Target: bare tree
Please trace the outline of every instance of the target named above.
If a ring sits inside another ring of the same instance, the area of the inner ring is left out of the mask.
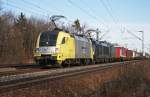
[[[77,32],[75,33],[80,34],[81,34],[81,30],[80,21],[78,19],[74,21],[73,27],[75,27],[75,29]]]
[[[30,17],[28,20],[28,29],[31,29],[27,31],[31,32],[28,34],[30,35],[29,40],[30,40],[29,45],[30,48],[29,51],[30,56],[33,56],[33,52],[35,48],[37,38],[40,32],[48,30],[49,26],[49,25],[48,21],[46,21],[42,19],[37,19],[34,17]]]
[[[33,17],[27,18],[22,12],[20,15],[16,16],[11,12],[9,11],[6,12],[2,12],[0,15],[0,63],[4,62],[4,60],[8,63],[19,63],[24,62],[24,57],[28,58],[27,62],[30,60],[28,59],[33,59],[33,53],[35,46],[37,38],[40,32],[48,30],[48,28],[52,28],[52,25],[49,24],[53,22],[52,21],[50,22],[43,19],[41,19]],[[78,19],[73,23],[73,27],[72,24],[72,23],[65,25],[63,22],[58,24],[59,25],[65,30],[67,30],[71,33],[75,33],[84,34],[85,30],[88,28],[86,24],[80,25],[80,21]],[[65,18],[62,16],[58,17],[53,17],[53,21],[55,21],[59,19],[60,18]],[[0,3],[0,8],[1,6],[1,1]],[[2,10],[1,8],[0,11]]]
[[[81,27],[81,30],[82,34],[86,35],[87,28],[88,30],[89,28],[87,24],[83,24]]]
[[[12,12],[8,11],[9,12],[4,12],[0,17],[1,17],[1,21],[0,26],[1,27],[0,32],[0,56],[5,59],[5,58],[8,59],[12,59],[9,57],[13,56],[11,57],[16,57],[13,55],[17,55],[14,50],[15,49],[15,45],[17,48],[17,45],[14,44],[16,44],[15,39],[14,37],[18,35],[12,32],[14,32],[13,30],[14,18],[14,14],[13,16]]]

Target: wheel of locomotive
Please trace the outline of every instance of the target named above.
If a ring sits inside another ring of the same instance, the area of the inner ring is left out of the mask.
[[[70,67],[71,65],[71,60],[66,60],[65,63],[67,67]]]
[[[86,60],[84,59],[80,59],[80,63],[81,65],[85,65],[86,64]]]
[[[41,60],[36,60],[36,64],[40,66],[43,66],[44,64],[45,63]]]
[[[72,65],[71,62],[72,64],[71,60],[68,60],[68,67],[69,67]]]
[[[89,65],[91,63],[90,59],[86,59],[86,65]]]
[[[64,60],[61,65],[63,66],[61,67],[67,67],[66,63],[65,62]]]

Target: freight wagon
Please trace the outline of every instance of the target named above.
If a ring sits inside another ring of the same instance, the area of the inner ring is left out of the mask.
[[[126,48],[119,46],[115,46],[115,56],[116,60],[120,60],[121,61],[126,60],[127,55],[126,51],[127,53],[127,48]]]
[[[146,58],[150,58],[150,55],[147,53],[146,52],[144,57]]]
[[[132,60],[133,56],[133,51],[131,50],[127,50],[126,52],[127,58],[126,56],[126,60]]]
[[[94,61],[95,63],[108,62],[110,61],[112,57],[111,56],[111,46],[113,46],[109,43],[105,41],[93,41],[95,40],[92,41],[93,47],[94,57]]]
[[[143,57],[142,53],[135,51],[133,51],[133,59],[141,59],[142,55]]]

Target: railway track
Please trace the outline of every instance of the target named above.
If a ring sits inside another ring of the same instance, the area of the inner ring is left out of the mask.
[[[30,73],[35,72],[45,71],[48,69],[36,68],[13,68],[9,67],[11,68],[0,68],[0,77],[7,76],[15,75],[20,74]]]
[[[22,74],[6,76],[0,77],[0,92],[7,92],[15,89],[22,88],[38,84],[43,83],[47,81],[54,80],[63,79],[67,77],[73,77],[71,76],[81,75],[87,73],[95,72],[97,71],[101,71],[106,69],[111,68],[114,66],[116,66],[131,62],[139,62],[137,61],[128,61],[126,62],[109,63],[106,64],[96,65],[83,66],[68,68],[59,69],[43,71],[41,72],[37,72]]]

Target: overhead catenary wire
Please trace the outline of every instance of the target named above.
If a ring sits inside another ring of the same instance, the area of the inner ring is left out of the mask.
[[[97,21],[97,18],[96,20],[95,16],[92,15],[87,11],[72,1],[70,0],[68,0],[69,3],[74,6],[81,10],[82,12],[88,15],[93,19]]]
[[[109,0],[104,0],[106,1],[108,5],[112,12],[112,7]]]
[[[126,30],[127,32],[139,40],[143,40],[141,38],[137,36],[133,33],[127,29]]]
[[[103,0],[98,0],[105,8],[107,12],[112,19],[115,24],[117,24],[118,23],[116,19],[116,17],[115,19],[110,10]]]
[[[34,7],[43,11],[47,12],[49,16],[50,16],[49,13],[51,13],[51,15],[54,15],[55,12],[55,15],[59,15],[61,12],[61,15],[65,16],[62,14],[63,10],[62,9],[58,9],[58,8],[54,6],[55,10],[56,11],[51,11],[45,8],[41,7],[38,5],[30,1],[30,2],[26,0],[22,0],[23,2],[29,5],[34,6]],[[67,18],[65,19],[68,21],[69,21]],[[52,4],[51,6],[53,6]],[[70,15],[70,17],[71,17],[71,16]],[[50,18],[50,17],[49,17],[49,18]]]
[[[111,5],[109,0],[105,0],[107,3],[110,10],[110,11],[114,13],[113,10],[112,6]],[[122,23],[121,25],[120,23],[121,28],[120,30],[122,33],[125,28]],[[119,20],[118,16],[115,15],[115,19],[118,24],[119,22]]]
[[[108,9],[112,12],[113,12],[114,14],[113,9],[111,5],[109,0],[104,0],[106,1],[106,5],[108,5]],[[119,19],[115,16],[117,20]],[[103,0],[103,2],[104,2],[104,1]],[[113,16],[114,16],[114,15],[113,14]]]
[[[11,7],[16,8],[22,11],[28,11],[30,13],[34,13],[41,16],[48,17],[46,15],[42,14],[29,10],[21,8],[9,2],[6,4],[5,2],[4,4]]]
[[[56,7],[56,6],[51,3],[53,2],[50,2],[51,5],[50,6],[54,9],[59,12],[61,12],[66,11],[64,10],[61,8],[61,9]],[[49,2],[46,3],[49,4]],[[47,0],[49,1],[51,0]]]
[[[94,9],[89,6],[84,0],[81,0],[81,1],[87,8],[88,10],[89,8],[89,12],[93,12],[91,13],[96,14]],[[102,18],[104,22],[106,20],[100,16],[98,17],[101,17],[101,20]],[[97,20],[99,20],[100,21],[96,16],[95,16]],[[101,21],[101,22],[106,25],[105,23]]]
[[[68,0],[70,4],[70,3],[78,8],[83,12],[91,17],[91,18],[94,19],[96,22],[99,21],[97,17],[88,12],[89,12],[82,8],[83,8],[76,4],[76,3],[73,2],[74,1]],[[26,4],[31,5],[43,11],[48,11],[46,9],[44,9],[39,6],[35,4],[25,0],[21,0],[26,3]],[[33,12],[37,14],[38,14],[43,16],[43,14],[39,14],[39,11],[36,10],[37,12]],[[108,27],[105,23],[100,22],[107,27]],[[93,9],[89,8],[93,12]],[[33,11],[30,10],[27,10],[30,11],[32,13]],[[22,10],[21,8],[18,8],[18,9]],[[104,4],[106,6],[105,3],[102,1]],[[13,5],[13,7],[17,7]],[[87,6],[86,2],[85,5]],[[108,7],[106,7],[109,10]],[[25,9],[22,9],[25,10]],[[111,15],[113,17],[112,15]],[[10,4],[9,5],[10,5]],[[110,12],[110,11],[109,11]],[[38,13],[37,13],[38,12]],[[111,13],[110,13],[111,14]],[[47,16],[46,16],[47,17]]]
[[[68,0],[69,3],[79,9],[85,14],[89,16],[91,18],[97,22],[99,21],[96,17],[83,8],[81,7],[77,4],[70,0]],[[101,22],[101,21],[100,20],[100,22]]]
[[[36,4],[31,2],[28,1],[30,0],[26,1],[28,0],[22,0],[23,2],[30,5],[35,7],[36,8],[46,12],[53,13],[54,13],[54,12],[43,8]]]
[[[68,2],[79,9],[85,14],[90,16],[90,18],[94,19],[97,23],[98,21],[103,24],[103,25],[107,30],[110,29],[108,25],[107,25],[101,21],[95,16],[93,14],[89,13],[90,12],[81,7],[77,4],[70,0],[68,0]],[[94,10],[90,8],[89,7],[90,11],[94,12]],[[86,6],[88,5],[82,1]],[[108,31],[107,35],[109,33]],[[105,33],[104,36],[106,35]],[[100,32],[101,32],[101,31],[100,30]]]
[[[23,5],[25,9],[26,8],[31,8],[29,9],[35,12],[43,14],[47,14],[48,13],[44,11],[36,8],[33,6],[28,5],[30,4],[25,4],[24,2],[18,5],[17,2],[9,0],[9,2],[16,5],[17,6],[21,6],[21,9]]]
[[[103,2],[105,1],[103,0],[98,0],[105,8],[108,14],[112,19],[112,20],[116,25],[121,26],[119,28],[120,32],[123,32],[123,28],[125,31],[126,28],[121,24],[119,24],[119,20],[116,15],[114,18],[114,15],[111,13],[113,12],[114,13],[110,3],[108,0],[105,0],[107,2]],[[127,28],[128,32],[129,34],[130,32]],[[106,5],[106,3],[107,3],[107,4]]]
[[[119,20],[116,15],[114,19],[114,15],[110,12],[112,11],[113,11],[113,10],[109,1],[110,0],[104,0],[107,2],[108,6],[107,6],[103,0],[98,0],[100,1],[101,1],[101,2],[107,11],[108,13],[116,24],[120,23],[119,22]],[[121,27],[125,30],[126,28],[127,32],[131,33],[130,32],[132,31],[128,31],[130,30],[123,26]],[[119,30],[122,32],[123,32],[121,29]],[[134,34],[134,36],[135,36],[135,35]]]
[[[90,10],[90,12],[94,13],[94,14],[96,14],[94,9],[89,6],[88,5],[86,2],[84,2],[84,0],[81,0],[81,1],[84,5],[87,6],[88,9]],[[109,31],[105,32],[100,38],[100,40],[107,34],[109,33]],[[106,23],[102,22],[104,26],[105,25],[107,29],[108,28],[109,29]],[[103,19],[103,21],[105,21],[105,19],[100,16],[99,17],[101,17],[101,19]],[[97,19],[99,20],[96,16]],[[97,15],[98,16],[98,15]]]
[[[104,0],[98,0],[99,3],[101,3],[104,7],[106,10],[108,14],[112,19],[113,22],[114,22],[116,25],[121,26],[120,30],[122,32],[122,29],[123,28],[122,25],[119,24],[119,19],[117,18],[117,16],[115,16],[112,14],[113,9],[112,9],[110,2],[108,0],[105,0],[106,2],[104,2]],[[106,2],[108,3],[106,4]],[[107,6],[108,5],[108,6]],[[114,12],[113,13],[114,13]]]

